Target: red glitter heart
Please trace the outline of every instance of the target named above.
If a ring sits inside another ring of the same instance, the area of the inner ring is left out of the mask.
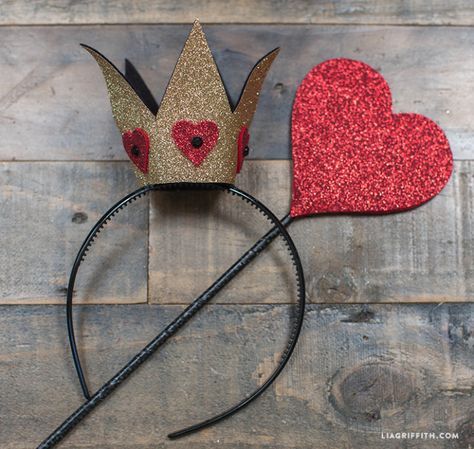
[[[291,212],[292,217],[323,213],[388,213],[414,208],[429,200],[441,191],[447,182],[452,171],[452,154],[446,137],[441,129],[431,120],[421,115],[409,113],[393,114],[391,110],[392,104],[389,86],[380,74],[362,62],[344,59],[333,59],[318,65],[311,70],[298,88],[292,113],[293,189]]]
[[[148,134],[142,128],[137,128],[132,131],[128,131],[122,134],[122,139],[125,150],[131,160],[139,170],[145,174],[148,172],[149,149],[150,145]]]
[[[210,152],[215,146],[218,140],[219,132],[217,124],[211,121],[202,121],[198,123],[194,123],[186,120],[182,120],[174,123],[172,130],[172,136],[177,146],[188,159],[196,166],[200,166]]]

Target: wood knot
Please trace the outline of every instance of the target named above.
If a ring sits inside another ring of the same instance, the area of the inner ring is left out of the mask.
[[[288,88],[283,83],[279,82],[277,82],[273,87],[273,89],[279,93],[281,95],[283,95],[287,93],[288,92]]]
[[[368,308],[368,307],[364,305],[362,307],[360,311],[353,313],[348,316],[348,318],[341,320],[341,322],[348,323],[369,323],[373,322],[375,315],[375,313]]]
[[[345,373],[338,372],[331,381],[329,393],[329,401],[337,411],[350,420],[370,425],[384,419],[384,414],[391,416],[404,409],[407,403],[416,393],[411,378],[392,365],[380,362],[368,362]]]
[[[448,336],[451,342],[455,344],[467,344],[474,343],[474,332],[469,328],[468,324],[460,319],[453,318],[448,326]]]
[[[462,423],[458,426],[454,432],[458,434],[458,440],[453,440],[457,443],[455,447],[462,448],[474,448],[474,415],[468,418],[468,420]]]
[[[77,224],[81,224],[87,221],[88,220],[88,216],[86,213],[82,212],[75,212],[71,219],[72,222]]]
[[[318,280],[316,287],[316,296],[315,301],[332,303],[347,302],[357,296],[358,291],[356,283],[351,269],[346,267],[340,273],[327,272]]]

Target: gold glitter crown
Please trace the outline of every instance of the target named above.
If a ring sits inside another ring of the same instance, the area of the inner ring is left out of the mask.
[[[125,149],[134,165],[137,177],[142,184],[158,184],[184,182],[195,183],[233,183],[236,175],[240,170],[248,141],[248,128],[256,109],[260,90],[266,75],[279,50],[275,49],[260,60],[252,70],[246,82],[236,108],[231,107],[224,85],[200,24],[196,20],[185,44],[156,115],[147,106],[128,81],[111,62],[91,47],[84,46],[96,60],[102,70],[108,90],[114,118],[122,136]]]

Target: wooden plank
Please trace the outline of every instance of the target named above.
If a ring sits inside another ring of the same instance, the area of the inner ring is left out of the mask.
[[[474,300],[474,161],[456,161],[453,177],[441,194],[426,205],[406,213],[382,216],[323,216],[300,219],[289,228],[303,261],[309,301],[329,303],[354,302],[458,302]],[[170,194],[157,196],[152,200],[150,235],[150,264],[149,285],[150,301],[158,303],[187,303],[209,285],[268,229],[251,207],[233,198],[212,199],[201,195],[187,193],[179,197]],[[288,254],[279,241],[257,260],[217,297],[216,301],[224,303],[282,303],[294,301],[294,285],[290,282],[291,268]],[[286,161],[248,161],[236,184],[266,203],[280,218],[289,210],[290,178],[290,164]]]
[[[301,255],[306,273],[309,300],[315,302],[424,302],[469,301],[474,300],[473,207],[474,168],[472,161],[457,162],[453,179],[439,197],[415,211],[391,216],[367,217],[328,216],[303,219],[293,225],[291,231]],[[2,177],[0,226],[2,230],[2,250],[0,254],[1,304],[36,303],[63,303],[68,274],[80,244],[98,218],[119,198],[136,187],[127,163],[48,162],[38,163],[0,163]],[[151,215],[149,289],[151,302],[185,304],[202,291],[268,229],[268,223],[234,197],[224,197],[215,201],[211,195],[186,193],[181,195],[158,193],[154,195]],[[145,302],[147,295],[147,200],[141,200],[125,210],[103,231],[78,278],[78,300],[89,302]],[[216,301],[227,303],[284,303],[294,300],[294,291],[288,254],[279,240],[218,296]],[[248,161],[237,184],[264,202],[281,218],[288,210],[290,187],[288,161]]]
[[[94,224],[109,207],[133,188],[134,178],[127,163],[23,163],[0,163],[0,202],[2,206],[0,217],[0,228],[2,232],[0,258],[0,304],[39,303],[64,303],[69,272],[82,242]],[[79,272],[77,288],[77,301],[93,303],[110,302],[147,302],[147,275],[148,199],[141,199],[126,209],[104,228],[100,236],[87,255],[87,262]]]
[[[419,112],[435,120],[445,129],[457,159],[473,159],[474,119],[471,112],[474,101],[474,31],[468,27],[299,26],[278,25],[270,26],[217,25],[205,27],[213,51],[232,97],[236,99],[251,67],[265,53],[279,45],[282,50],[267,80],[251,132],[252,157],[267,159],[289,158],[290,111],[296,88],[311,67],[328,58],[343,57],[363,60],[382,72],[392,87],[395,112]],[[78,46],[79,42],[85,42],[99,49],[121,68],[125,57],[130,58],[160,100],[191,25],[137,25],[133,26],[0,27],[0,71],[2,75],[0,86],[0,160],[124,160],[126,156],[112,118],[103,79],[94,61]]]
[[[400,0],[383,0],[375,3],[368,0],[360,0],[355,4],[349,0],[335,1],[288,0],[283,3],[277,0],[263,0],[258,1],[240,0],[224,3],[217,0],[195,0],[191,4],[169,0],[151,1],[101,1],[63,2],[59,0],[46,0],[36,1],[33,5],[25,0],[2,0],[1,4],[2,14],[0,20],[0,25],[63,24],[166,23],[190,23],[196,16],[209,23],[302,23],[375,24],[472,25],[474,21],[474,14],[472,3],[467,0],[457,0],[450,2],[419,0],[407,2]]]
[[[218,426],[177,441],[166,440],[166,433],[216,413],[251,391],[268,375],[284,345],[289,309],[283,305],[251,306],[208,306],[96,410],[58,448],[140,449],[165,448],[234,448],[238,449],[313,448],[316,441],[320,449],[349,448],[400,448],[401,440],[381,440],[381,432],[451,432],[459,435],[457,440],[410,440],[402,443],[408,447],[420,449],[468,448],[471,443],[473,370],[472,345],[473,314],[471,305],[434,305],[309,306],[301,339],[293,360],[273,387],[249,408]],[[0,309],[0,395],[2,399],[0,437],[3,449],[32,449],[82,402],[67,347],[62,307],[28,307],[4,307]],[[79,333],[90,380],[95,387],[110,376],[182,309],[178,306],[135,305],[131,306],[93,306],[81,308]]]

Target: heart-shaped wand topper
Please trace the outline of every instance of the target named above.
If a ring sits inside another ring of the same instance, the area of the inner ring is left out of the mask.
[[[129,157],[139,170],[145,174],[148,172],[149,151],[150,145],[149,137],[145,130],[137,128],[132,131],[128,131],[122,134],[122,139],[124,147]]]
[[[447,182],[452,171],[452,154],[446,137],[441,129],[431,120],[421,115],[409,113],[393,114],[391,110],[392,104],[389,86],[381,75],[369,66],[361,62],[347,59],[333,59],[319,64],[310,71],[297,90],[292,115],[293,189],[291,212],[292,217],[323,213],[387,213],[411,209],[429,200],[441,191]]]
[[[174,123],[172,130],[172,136],[177,146],[185,156],[196,166],[200,166],[207,156],[217,143],[219,135],[219,130],[217,124],[211,121],[202,121],[198,123],[194,123],[186,120],[182,120]]]

